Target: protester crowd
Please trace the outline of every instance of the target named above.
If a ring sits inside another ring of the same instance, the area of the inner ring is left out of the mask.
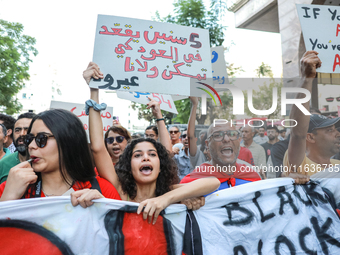
[[[245,125],[241,127],[215,122],[205,130],[195,133],[196,113],[199,102],[198,98],[191,97],[191,111],[186,130],[176,125],[166,126],[158,103],[150,99],[148,106],[152,111],[156,124],[146,128],[144,138],[133,138],[128,130],[115,121],[103,137],[100,112],[105,106],[98,101],[98,89],[91,88],[91,99],[86,102],[86,111],[89,116],[90,146],[88,145],[86,135],[81,122],[73,113],[59,109],[42,112],[38,114],[30,113],[21,114],[17,119],[0,113],[0,201],[24,198],[59,196],[71,196],[72,205],[86,207],[93,205],[92,200],[103,197],[140,203],[137,213],[143,213],[143,218],[155,224],[158,216],[164,208],[173,203],[182,202],[190,209],[197,209],[204,205],[204,196],[214,191],[229,188],[258,180],[280,177],[293,177],[297,184],[304,184],[315,174],[340,168],[340,118],[329,119],[309,107],[309,103],[303,103],[304,107],[312,112],[312,116],[304,115],[294,104],[289,118],[296,120],[297,126],[289,128],[269,124],[259,127]],[[310,51],[305,53],[301,61],[301,87],[311,91],[317,68],[322,64],[315,51]],[[91,78],[98,79],[104,78],[98,66],[91,62],[82,75],[88,85]],[[338,188],[334,185],[330,188],[338,207],[340,200]]]

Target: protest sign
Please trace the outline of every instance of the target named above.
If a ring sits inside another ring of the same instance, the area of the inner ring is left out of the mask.
[[[340,73],[340,47],[339,38],[340,26],[339,22],[340,18],[340,7],[327,5],[316,5],[296,4],[304,39],[306,50],[314,50],[318,52],[318,56],[322,62],[322,66],[316,70],[321,73]]]
[[[211,50],[212,59],[211,60],[212,65],[213,79],[214,83],[223,84],[228,84],[228,77],[226,69],[226,64],[224,56],[224,47],[222,46],[218,46],[216,47],[212,47]]]
[[[132,91],[156,93],[181,95],[190,96],[190,78],[200,82],[212,77],[209,37],[209,30],[182,26],[172,24],[114,16],[98,15],[96,30],[93,60],[100,68],[104,75],[104,79],[96,80],[91,80],[90,87],[111,90]]]
[[[51,101],[50,109],[64,109],[74,113],[82,122],[85,130],[87,134],[87,136],[89,135],[88,126],[88,117],[85,113],[85,104],[79,104],[66,102],[56,101]],[[103,124],[103,132],[105,132],[109,129],[112,124],[112,117],[113,107],[107,107],[106,110],[105,110],[101,112],[101,116]]]
[[[0,243],[2,252],[11,251],[15,254],[22,254],[14,251],[22,246],[26,237],[14,230],[25,229],[53,241],[59,249],[67,250],[63,254],[160,254],[158,248],[166,249],[163,254],[249,254],[321,254],[336,255],[340,254],[340,221],[320,186],[314,183],[306,185],[293,185],[293,180],[288,178],[281,178],[250,183],[219,191],[207,197],[205,206],[198,210],[187,214],[184,205],[172,205],[166,208],[163,218],[159,218],[156,225],[149,224],[136,214],[137,204],[130,202],[105,199],[96,200],[95,204],[89,208],[73,207],[68,197],[64,197],[28,199],[0,202]],[[44,240],[33,239],[35,247],[43,249]]]
[[[156,93],[151,93],[133,92],[129,92],[117,91],[117,97],[119,98],[128,100],[142,104],[146,104],[151,101],[147,98],[149,97],[154,100],[158,102],[160,105],[161,110],[163,110],[177,114],[178,114],[177,110],[171,95],[160,94]]]

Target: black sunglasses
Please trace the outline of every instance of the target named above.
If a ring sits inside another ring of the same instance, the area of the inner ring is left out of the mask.
[[[181,138],[186,139],[187,135],[188,134],[185,134],[181,135]]]
[[[43,132],[40,132],[42,133],[38,133],[35,137],[33,134],[27,134],[24,139],[24,144],[25,144],[27,148],[31,142],[35,139],[36,145],[40,148],[44,148],[46,146],[48,138],[50,137],[54,137],[54,135],[47,134]]]
[[[119,136],[115,137],[109,137],[105,139],[106,143],[108,144],[112,144],[114,141],[115,139],[117,142],[118,143],[122,143],[124,141],[125,137],[123,136]]]

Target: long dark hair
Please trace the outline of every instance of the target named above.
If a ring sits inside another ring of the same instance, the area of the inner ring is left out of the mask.
[[[57,143],[59,158],[59,165],[62,178],[71,186],[72,185],[66,177],[67,173],[71,177],[72,181],[87,182],[95,176],[92,159],[87,142],[87,137],[82,123],[76,115],[66,110],[60,109],[55,109],[42,112],[36,115],[32,120],[27,133],[29,134],[35,121],[39,119],[43,121],[46,126],[52,133]],[[41,173],[37,173],[39,177]]]
[[[165,147],[161,144],[152,139],[148,138],[138,138],[140,139],[133,140],[125,149],[123,153],[120,157],[118,162],[115,166],[115,169],[122,187],[123,192],[127,194],[132,199],[136,198],[137,192],[137,187],[136,182],[132,174],[131,166],[131,162],[132,154],[134,147],[139,143],[144,142],[148,142],[152,144],[155,148],[157,152],[160,162],[160,172],[156,184],[156,196],[160,196],[170,191],[171,185],[177,184],[179,181],[177,165],[170,156],[167,151]]]

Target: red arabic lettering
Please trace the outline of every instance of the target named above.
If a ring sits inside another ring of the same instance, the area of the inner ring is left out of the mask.
[[[110,126],[111,125],[107,125],[107,127],[103,127],[103,131],[105,131],[105,132],[109,130]]]
[[[84,129],[87,130],[88,130],[88,125],[87,124],[83,124]]]
[[[172,79],[173,75],[178,75],[180,76],[194,78],[200,80],[198,81],[204,80],[206,79],[206,75],[205,73],[203,77],[199,74],[198,74],[195,76],[187,74],[181,73],[181,71],[177,68],[179,67],[185,64],[185,63],[182,62],[182,63],[175,64],[174,67],[176,70],[176,72],[170,71],[168,76],[166,73],[167,70],[165,69],[162,74],[162,78],[166,80],[168,80]]]
[[[157,42],[158,39],[162,39],[166,41],[171,41],[172,43],[176,43],[184,45],[187,43],[187,39],[182,37],[178,39],[177,37],[175,38],[173,38],[173,36],[166,37],[166,35],[164,32],[161,36],[158,31],[154,33],[154,38],[151,40],[149,40],[148,35],[149,31],[144,31],[144,39],[145,39],[147,43],[152,44],[158,43]]]
[[[158,70],[156,66],[153,67],[149,70],[154,71],[154,74],[150,75],[147,75],[148,78],[156,78],[158,75]]]
[[[99,34],[111,35],[126,36],[132,37],[135,38],[140,38],[140,33],[138,30],[135,35],[133,35],[133,31],[129,29],[127,29],[125,30],[125,34],[121,33],[119,33],[123,30],[120,28],[111,28],[113,32],[109,32],[107,27],[105,26],[100,27],[106,31],[100,31]]]
[[[185,62],[190,63],[194,62],[193,61],[193,60],[198,61],[202,61],[201,57],[199,53],[198,52],[194,58],[194,55],[192,54],[188,54],[188,58],[187,59],[185,53],[183,57],[183,58]]]
[[[134,65],[133,67],[132,65],[130,69],[130,63],[131,58],[130,57],[126,57],[125,64],[125,72],[134,71]]]
[[[77,108],[75,107],[70,110],[73,114],[73,111]]]
[[[144,53],[146,51],[143,46],[141,46],[138,51],[140,53]]]
[[[178,54],[176,46],[175,48],[175,52],[176,58],[175,60],[177,63],[178,59]]]
[[[157,50],[159,51],[158,55],[154,49],[151,50],[150,53],[152,56],[153,57],[145,57],[143,54],[141,57],[142,59],[147,60],[153,60],[157,57],[159,57],[169,59],[173,59],[173,53],[172,46],[170,47],[171,55],[169,56],[165,56],[166,50],[160,50],[162,49]]]
[[[102,118],[106,118],[111,119],[111,114],[108,112],[107,112],[104,114],[106,115],[102,114],[101,115]]]
[[[144,67],[139,60],[137,58],[136,61],[141,67],[143,67],[143,68],[144,69],[140,68],[137,70],[141,72],[146,72],[148,68],[147,62],[145,60],[144,63]]]
[[[132,50],[132,48],[128,43],[134,39],[130,38],[125,44],[126,45],[120,44],[115,48],[115,53],[118,54],[124,54],[125,52],[125,50]]]

